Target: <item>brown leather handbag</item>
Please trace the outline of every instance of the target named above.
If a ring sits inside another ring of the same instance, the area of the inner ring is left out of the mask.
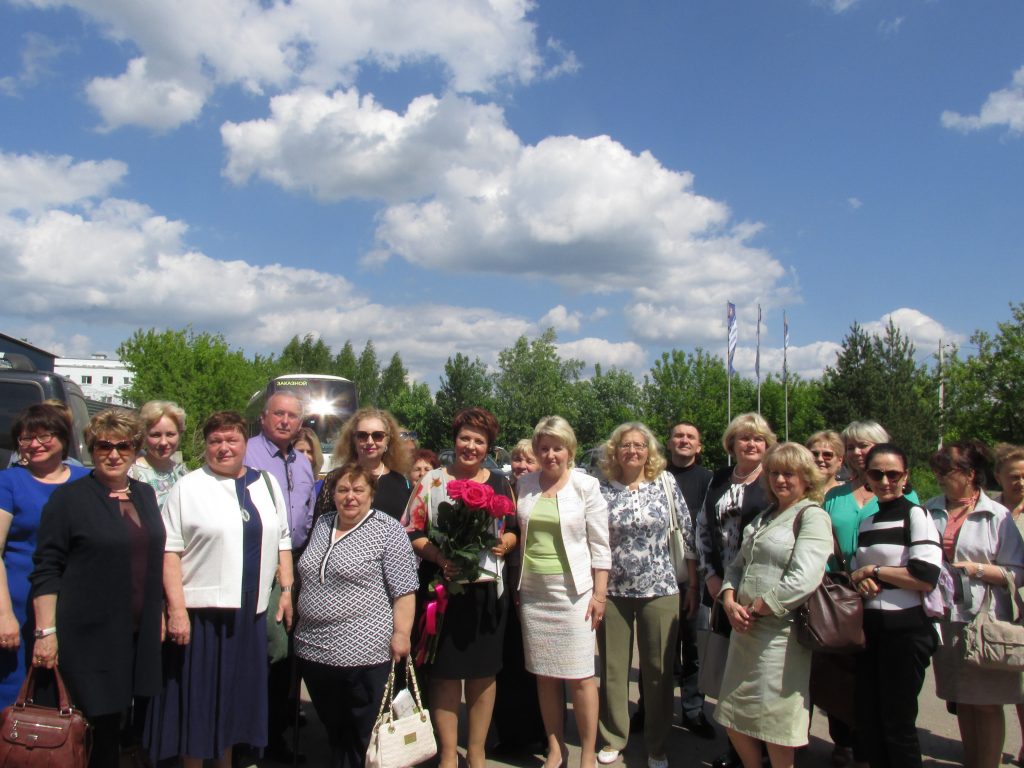
[[[36,667],[32,667],[27,674],[15,703],[7,707],[0,716],[0,768],[86,768],[91,750],[91,730],[87,719],[70,701],[66,686],[57,668],[53,670],[58,693],[58,708],[46,707],[34,703]]]

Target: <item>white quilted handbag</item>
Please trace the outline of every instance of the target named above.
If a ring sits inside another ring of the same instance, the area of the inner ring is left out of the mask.
[[[411,714],[395,719],[392,708],[396,663],[393,661],[378,715],[372,731],[366,755],[365,768],[410,768],[436,755],[437,747],[429,712],[423,706],[420,692],[411,659],[406,659],[406,675],[416,706]]]

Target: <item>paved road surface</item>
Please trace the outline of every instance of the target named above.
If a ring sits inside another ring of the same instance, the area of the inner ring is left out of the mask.
[[[946,712],[944,703],[934,697],[934,684],[930,672],[920,699],[921,712],[918,720],[925,766],[956,766],[962,764],[962,752],[955,718]],[[693,766],[710,766],[712,760],[725,749],[726,737],[719,727],[719,737],[714,741],[700,740],[676,724],[670,737],[669,756],[671,768],[689,768]],[[328,749],[324,730],[307,699],[305,710],[309,716],[309,723],[302,731],[302,750],[307,756],[306,768],[320,768],[328,765]],[[812,733],[810,745],[797,759],[798,768],[829,766],[832,745],[828,737],[826,719],[817,711],[812,722]],[[1015,756],[1022,745],[1013,707],[1008,706],[1005,710],[1007,725],[1007,735],[1004,747],[1004,762]],[[646,757],[638,736],[634,736],[619,762],[611,768],[646,768]],[[488,766],[511,766],[517,768],[541,768],[543,756],[524,755],[515,757],[489,756]],[[569,768],[578,768],[579,751],[570,711],[567,721],[570,726],[569,740],[571,753]],[[261,765],[265,768],[278,768],[279,764],[265,759]],[[709,702],[705,707],[710,719],[713,705]],[[676,698],[676,723],[679,719],[679,702]],[[434,768],[436,760],[425,767]],[[633,701],[637,698],[634,684]]]

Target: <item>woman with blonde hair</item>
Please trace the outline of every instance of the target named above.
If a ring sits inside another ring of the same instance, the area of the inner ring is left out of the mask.
[[[577,442],[574,432],[566,420],[556,415],[542,419],[534,429],[532,453],[539,459],[540,471],[524,474],[519,481],[518,519],[524,543],[521,575],[519,584],[527,671],[537,675],[538,696],[549,748],[546,766],[556,768],[569,758],[564,742],[563,683],[569,687],[581,741],[581,767],[594,765],[598,718],[598,692],[594,672],[595,633],[605,613],[608,572],[611,561],[608,540],[608,508],[596,478],[572,471]]]
[[[733,462],[714,471],[702,508],[697,515],[696,539],[704,588],[698,624],[702,631],[699,641],[702,692],[716,697],[724,668],[728,639],[708,631],[711,606],[720,592],[725,570],[739,551],[744,528],[772,502],[759,480],[766,451],[777,443],[777,437],[761,414],[751,413],[738,414],[728,425],[722,439],[722,446]],[[729,768],[740,765],[739,755],[731,748],[713,762],[714,768]]]
[[[676,524],[683,532],[691,582],[696,580],[696,557],[690,516],[678,485],[666,469],[657,438],[647,426],[636,421],[618,425],[606,443],[601,467],[606,479],[601,482],[601,492],[607,502],[611,568],[608,578],[608,603],[598,637],[602,669],[600,733],[604,746],[596,757],[602,765],[615,761],[626,745],[629,731],[628,692],[631,654],[636,633],[640,650],[640,665],[647,704],[644,732],[649,768],[668,768],[666,748],[671,723],[674,666],[672,656],[677,646],[679,611],[679,589],[669,546],[670,530]]]
[[[185,411],[174,402],[153,400],[144,404],[138,413],[144,428],[144,453],[137,458],[128,473],[129,477],[148,483],[156,492],[158,503],[162,507],[171,488],[188,470],[184,463],[176,460],[185,426]]]
[[[832,430],[823,430],[812,434],[803,445],[809,449],[822,476],[824,483],[822,490],[823,494],[840,484],[838,474],[842,466],[845,454],[845,445],[840,434]]]
[[[830,549],[831,529],[828,516],[820,506],[820,473],[809,450],[793,442],[773,446],[764,456],[761,482],[772,504],[745,527],[739,552],[726,568],[721,588],[722,605],[733,629],[715,719],[727,728],[732,743],[745,768],[761,767],[762,743],[766,746],[772,768],[792,768],[795,748],[807,744],[810,712],[809,687],[811,652],[798,642],[794,629],[794,612],[820,584]]]
[[[412,459],[400,436],[401,430],[396,419],[390,412],[367,406],[356,411],[344,425],[336,443],[332,458],[332,466],[340,468],[353,461],[367,469],[377,480],[372,507],[400,520],[410,496],[411,486],[407,477]],[[325,482],[317,498],[315,518],[325,511],[333,511],[333,500],[322,490],[331,484]]]

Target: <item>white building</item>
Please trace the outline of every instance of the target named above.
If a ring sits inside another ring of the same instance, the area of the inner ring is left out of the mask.
[[[105,354],[96,353],[88,358],[57,358],[54,364],[54,372],[79,385],[86,398],[119,405],[128,405],[121,396],[122,389],[132,382],[132,374],[120,360],[110,359]]]

